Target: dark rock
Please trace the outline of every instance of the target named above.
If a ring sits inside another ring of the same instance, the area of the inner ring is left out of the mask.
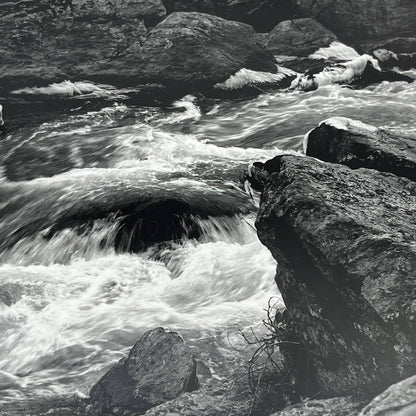
[[[90,393],[90,398],[95,408],[105,411],[111,411],[114,407],[143,412],[166,401],[174,399],[184,392],[190,392],[198,389],[198,380],[196,376],[196,362],[189,349],[184,345],[183,340],[178,333],[166,331],[161,327],[144,334],[131,350],[128,357],[120,361],[105,374],[92,389]]]
[[[169,13],[179,11],[208,13],[232,20],[241,21],[251,25],[259,32],[268,32],[279,22],[293,17],[296,13],[297,9],[293,4],[291,0],[263,0],[259,1],[247,0],[164,0],[164,3]]]
[[[360,414],[360,416],[386,416],[390,415],[401,416],[412,416],[416,414],[416,376],[414,376],[391,386],[385,391],[374,399],[364,408]]]
[[[133,1],[127,2],[85,1],[75,3],[72,9],[55,6],[50,1],[42,0],[38,1],[10,2],[3,5],[0,17],[0,31],[2,35],[1,53],[2,57],[0,80],[3,89],[11,89],[30,85],[30,80],[46,83],[71,79],[85,79],[100,71],[101,67],[116,62],[124,61],[127,57],[136,54],[147,31],[141,17],[155,16],[146,14],[147,8],[140,7]],[[114,70],[113,74],[116,82],[119,73]],[[158,2],[145,2],[152,6]]]
[[[316,378],[316,393],[322,397],[361,393],[373,394],[381,391],[393,382],[414,373],[416,366],[415,307],[416,285],[413,277],[416,264],[415,232],[416,184],[406,179],[368,169],[352,170],[344,166],[325,163],[306,157],[282,156],[269,163],[270,176],[262,195],[260,209],[256,224],[260,240],[269,248],[278,263],[276,281],[295,326],[294,330],[302,341],[310,364],[310,371]]]
[[[381,40],[370,40],[359,42],[356,46],[364,53],[370,53],[374,50],[379,49],[383,49],[388,50],[396,54],[403,53],[411,53],[416,52],[416,37],[400,37],[379,41]]]
[[[303,18],[301,19],[289,20],[281,22],[269,33],[264,42],[265,47],[273,53],[277,55],[307,56],[320,48],[329,46],[332,42],[337,40],[336,35],[312,18]]]
[[[259,71],[276,72],[273,56],[262,47],[255,39],[255,31],[249,26],[242,23],[230,21],[206,14],[178,12],[170,15],[152,30],[144,43],[136,60],[136,74],[144,81],[151,81],[166,85],[173,89],[180,91],[183,96],[183,90],[205,90],[211,88],[214,84],[224,81],[239,70],[243,68]]]
[[[343,164],[355,169],[363,167],[391,173],[416,181],[416,137],[407,136],[374,127],[355,120],[340,117],[336,117],[323,122],[316,128],[309,132],[305,138],[305,151],[307,155],[329,162]]]
[[[416,9],[412,0],[384,0],[372,1],[352,0],[348,1],[342,0],[293,0],[294,5],[298,7],[301,13],[305,16],[310,16],[314,17],[326,27],[332,30],[340,39],[345,41],[365,39],[378,37],[397,36],[412,36],[416,34],[416,26],[414,23],[416,19]]]
[[[350,396],[345,397],[339,397],[321,400],[309,400],[290,406],[279,412],[275,413],[269,416],[358,416],[360,410],[363,406],[362,402]]]

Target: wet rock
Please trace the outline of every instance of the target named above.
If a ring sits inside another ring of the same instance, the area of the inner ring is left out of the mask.
[[[360,410],[363,406],[362,402],[350,396],[345,397],[341,397],[319,400],[309,400],[290,406],[279,412],[275,413],[269,416],[357,416]]]
[[[261,241],[269,248],[278,263],[276,281],[295,326],[294,330],[303,342],[309,364],[309,371],[316,379],[316,394],[332,396],[360,393],[378,393],[396,380],[414,374],[416,365],[415,354],[415,305],[416,285],[413,277],[416,264],[416,250],[414,245],[416,197],[416,185],[409,180],[369,169],[352,170],[344,166],[325,163],[308,157],[284,156],[274,159],[270,166],[270,176],[262,194],[261,204],[256,224]]]
[[[322,122],[319,126],[307,134],[304,145],[306,154],[328,162],[343,164],[355,169],[363,167],[391,173],[416,181],[416,137],[409,136],[374,127],[355,120],[339,117],[335,117]]]
[[[192,11],[208,13],[232,20],[240,21],[251,25],[259,32],[268,32],[279,22],[293,17],[297,10],[290,0],[263,0],[259,2],[251,0],[164,0],[164,3],[169,13],[180,11],[184,11],[188,12]]]
[[[323,26],[314,19],[310,18],[303,18],[280,22],[267,36],[264,41],[265,47],[273,53],[277,55],[282,55],[297,56],[308,55],[314,52],[320,48],[329,46],[332,42],[338,40],[335,34]]]
[[[144,43],[136,62],[136,74],[144,81],[152,81],[165,85],[183,95],[184,90],[197,90],[202,91],[212,88],[214,84],[225,81],[229,77],[243,68],[259,71],[276,72],[273,56],[256,41],[254,30],[246,24],[230,21],[203,13],[194,13],[178,12],[170,15],[152,30]]]
[[[343,40],[355,40],[372,38],[376,37],[399,36],[409,36],[415,35],[416,27],[414,24],[416,17],[416,9],[412,1],[390,0],[383,0],[370,2],[359,0],[353,0],[349,1],[341,0],[293,0],[294,5],[298,7],[301,13],[305,16],[311,16],[315,18],[326,27],[332,30]]]
[[[359,416],[411,416],[416,414],[416,376],[414,376],[391,386],[385,391],[375,398],[364,408]]]
[[[131,350],[128,357],[123,359],[106,373],[91,390],[90,399],[96,409],[106,412],[116,408],[120,408],[135,411],[143,412],[166,401],[174,399],[184,392],[190,392],[198,389],[198,380],[196,376],[196,363],[188,347],[184,345],[183,340],[178,333],[166,331],[161,327],[144,334]]]

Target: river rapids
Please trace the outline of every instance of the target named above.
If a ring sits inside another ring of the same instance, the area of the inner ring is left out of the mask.
[[[308,92],[298,90],[269,92],[252,99],[230,100],[206,100],[188,95],[168,108],[137,107],[124,103],[122,91],[89,83],[77,85],[68,81],[60,86],[60,93],[75,90],[83,97],[105,94],[110,104],[96,111],[70,112],[35,127],[24,127],[0,140],[0,403],[51,397],[85,397],[98,378],[124,355],[146,330],[161,326],[179,331],[205,367],[201,381],[225,377],[224,367],[238,361],[244,353],[245,341],[239,332],[253,329],[261,332],[268,300],[272,297],[277,308],[283,306],[274,282],[275,262],[266,248],[261,245],[255,232],[256,197],[245,191],[241,183],[241,171],[254,161],[263,161],[283,153],[302,153],[302,136],[324,119],[334,116],[351,117],[379,127],[416,132],[416,83],[386,82],[359,90],[333,84]]]

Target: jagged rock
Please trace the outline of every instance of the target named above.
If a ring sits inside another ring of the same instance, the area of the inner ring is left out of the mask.
[[[389,387],[388,389],[374,399],[364,408],[360,414],[360,416],[412,416],[416,414],[416,376],[407,379]]]
[[[177,11],[192,11],[208,13],[232,20],[242,21],[251,25],[259,32],[268,32],[279,22],[293,17],[296,13],[296,9],[290,0],[264,0],[260,1],[246,0],[164,0],[164,3],[169,13]]]
[[[416,52],[416,37],[394,37],[396,38],[388,39],[383,41],[377,40],[369,40],[357,43],[358,48],[364,53],[370,53],[374,50],[379,49],[385,49],[397,54],[400,53],[409,53]]]
[[[384,172],[389,172],[399,176],[406,177],[414,181],[416,180],[416,137],[409,136],[370,126],[359,121],[341,117],[335,117],[322,122],[319,126],[306,135],[304,145],[306,154],[328,162],[343,164],[355,169],[362,167],[378,170]]]
[[[416,248],[414,244],[416,199],[416,184],[406,179],[368,169],[352,170],[344,166],[325,163],[306,157],[284,156],[268,161],[267,170],[270,176],[263,191],[256,225],[260,239],[271,251],[278,263],[276,281],[295,326],[295,331],[303,342],[310,364],[310,371],[316,378],[317,393],[335,396],[358,393],[377,393],[395,381],[414,373],[416,368],[415,351],[416,286],[414,275],[416,264]]]
[[[198,389],[198,380],[196,374],[196,362],[189,349],[184,345],[183,340],[178,333],[166,331],[161,327],[144,334],[131,350],[128,357],[120,361],[105,374],[92,389],[90,393],[90,398],[95,408],[105,412],[115,408],[120,408],[138,411],[145,411],[166,401],[174,399],[184,392],[190,392]]]
[[[338,40],[335,34],[323,26],[314,19],[310,18],[303,18],[301,19],[289,20],[281,22],[266,36],[264,43],[265,47],[273,53],[277,55],[288,55],[297,56],[308,55],[320,48],[329,46],[332,42]]]
[[[339,397],[321,400],[310,400],[302,402],[286,408],[279,412],[275,413],[269,416],[357,416],[360,410],[363,406],[362,402],[352,397],[349,396],[345,397]]]
[[[256,42],[254,30],[248,25],[201,13],[176,12],[170,15],[152,30],[145,42],[136,63],[136,70],[139,77],[144,80],[151,80],[181,91],[185,89],[194,89],[203,90],[211,87],[218,82],[222,82],[242,68],[250,69],[258,71],[277,72],[272,55]]]
[[[416,27],[414,23],[416,18],[416,9],[412,1],[392,0],[364,1],[360,0],[293,0],[294,5],[298,7],[301,13],[305,16],[310,16],[314,17],[326,27],[334,31],[341,40],[353,40],[366,39],[374,37],[393,36],[407,36],[416,34]]]

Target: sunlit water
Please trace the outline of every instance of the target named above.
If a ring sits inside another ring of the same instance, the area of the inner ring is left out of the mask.
[[[160,326],[178,330],[208,367],[205,379],[222,377],[219,361],[233,361],[245,344],[238,331],[260,326],[268,299],[278,295],[274,282],[275,261],[258,240],[253,226],[256,208],[239,183],[240,171],[252,161],[266,160],[280,153],[300,153],[304,134],[324,119],[333,116],[356,118],[373,125],[416,132],[416,84],[384,83],[361,90],[354,90],[338,85],[324,86],[313,92],[273,92],[248,100],[199,102],[188,96],[168,109],[128,107],[120,100],[100,111],[79,115],[68,115],[35,128],[23,128],[1,141],[0,164],[0,400],[4,402],[44,396],[85,396],[94,382],[115,362],[120,359],[145,330]],[[199,236],[150,247],[138,253],[115,249],[115,243],[122,219],[118,213],[126,206],[145,204],[168,196],[190,204],[195,212],[194,220],[202,230]],[[209,206],[209,215],[198,215],[198,209]],[[51,234],[51,229],[61,223],[65,224]],[[89,225],[80,228],[82,220]]]

